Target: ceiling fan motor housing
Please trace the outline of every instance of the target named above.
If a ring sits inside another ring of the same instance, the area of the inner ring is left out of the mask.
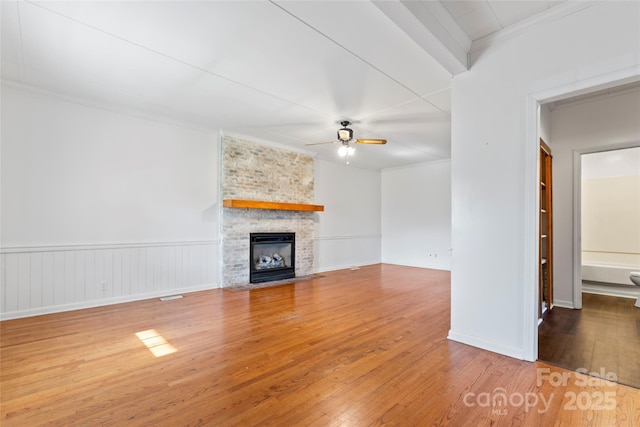
[[[344,127],[337,131],[337,134],[338,140],[342,141],[343,143],[351,140],[353,136],[353,130],[346,127],[348,126],[350,122],[348,121],[342,121],[341,124]]]

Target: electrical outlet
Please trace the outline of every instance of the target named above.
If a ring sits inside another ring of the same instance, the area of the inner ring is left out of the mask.
[[[107,292],[108,288],[106,281],[102,281],[101,284],[101,291],[104,292],[102,293]]]

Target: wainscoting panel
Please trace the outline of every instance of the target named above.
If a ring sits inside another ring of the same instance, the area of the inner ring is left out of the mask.
[[[69,246],[15,248],[3,248],[0,253],[0,306],[2,320],[109,304],[218,287],[218,241],[188,242]]]
[[[381,235],[374,235],[335,236],[329,237],[316,237],[314,240],[316,259],[314,269],[315,272],[321,272],[349,268],[357,266],[376,264],[381,262]]]

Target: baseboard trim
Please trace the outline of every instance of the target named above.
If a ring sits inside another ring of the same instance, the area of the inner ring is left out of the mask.
[[[406,264],[402,264],[394,262],[382,261],[383,264],[396,265],[408,267],[420,268],[432,270],[447,271],[451,272],[451,267],[449,266],[435,265],[428,265]]]
[[[381,262],[370,262],[372,263],[356,264],[352,264],[335,266],[325,267],[318,269],[314,269],[314,274],[318,274],[327,272],[357,268],[375,265],[381,264]]]
[[[554,299],[553,304],[554,307],[557,307],[570,309],[574,309],[575,307],[573,303],[573,301],[569,301],[557,300]]]
[[[501,345],[497,345],[494,343],[481,338],[476,337],[460,333],[450,330],[447,338],[450,340],[500,354],[520,360],[525,360],[523,349]]]
[[[640,288],[636,287],[628,287],[620,288],[612,286],[592,284],[590,283],[583,283],[582,288],[582,293],[588,293],[608,296],[630,298],[638,298],[640,293]]]
[[[219,288],[220,286],[216,283],[184,288],[178,288],[162,290],[141,294],[124,296],[88,301],[52,306],[9,312],[0,314],[0,321],[64,312],[104,306],[143,300],[171,295],[188,293]]]

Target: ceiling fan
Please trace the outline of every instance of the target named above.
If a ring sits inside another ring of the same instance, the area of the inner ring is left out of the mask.
[[[309,146],[327,144],[334,144],[340,142],[344,145],[348,145],[352,141],[353,137],[353,130],[347,127],[352,123],[345,120],[340,122],[342,128],[338,129],[337,134],[337,140],[335,141],[317,143],[305,144]],[[384,139],[356,139],[354,143],[361,144],[386,144],[388,140]]]
[[[354,154],[355,148],[349,145],[351,141],[357,144],[387,144],[387,139],[359,139],[353,140],[353,130],[348,127],[352,122],[344,120],[339,123],[343,126],[337,130],[337,140],[328,142],[305,144],[309,146],[327,144],[333,144],[340,143],[342,144],[337,153],[342,157],[347,156],[347,165],[349,162],[348,157]]]

